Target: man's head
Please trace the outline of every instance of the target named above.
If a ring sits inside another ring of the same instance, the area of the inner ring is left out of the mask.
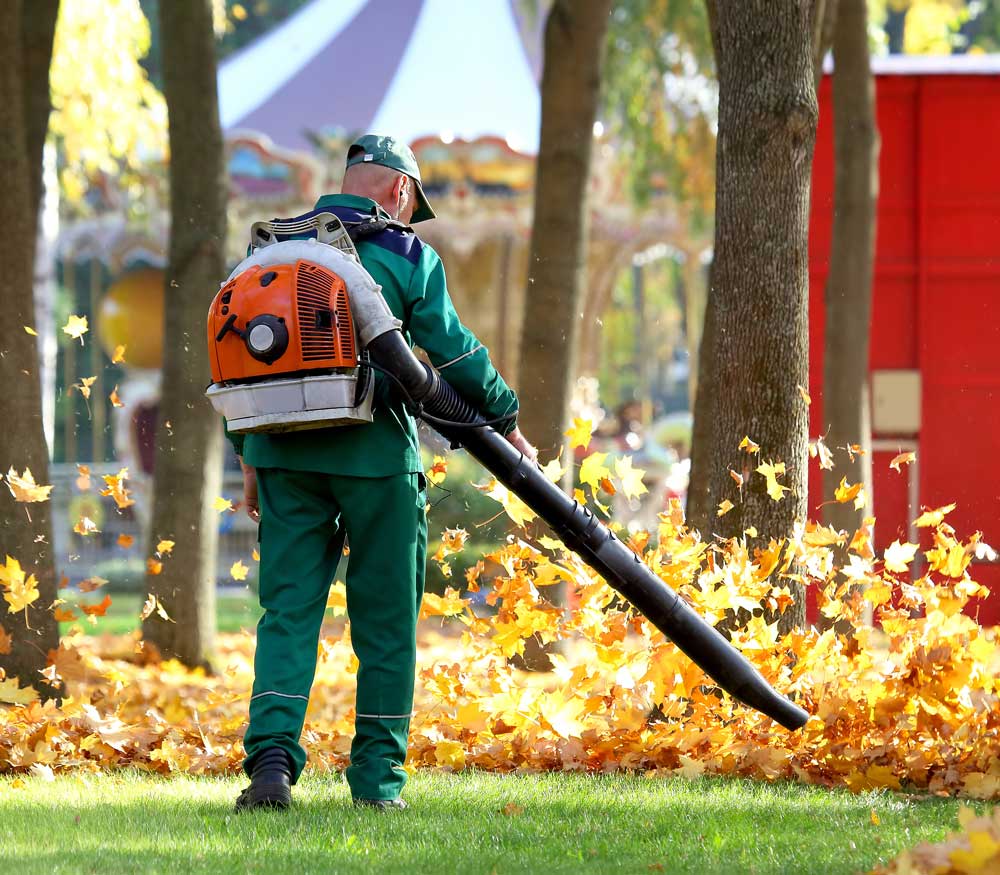
[[[365,134],[348,149],[347,165],[342,186],[342,193],[360,195],[374,200],[393,217],[405,223],[413,223],[436,217],[421,189],[419,169],[412,151],[405,145],[391,138]]]

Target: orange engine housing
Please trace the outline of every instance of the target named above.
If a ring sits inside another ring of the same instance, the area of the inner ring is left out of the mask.
[[[294,263],[251,267],[227,283],[216,295],[208,314],[207,327],[213,383],[253,382],[265,377],[315,371],[355,368],[359,363],[346,283],[337,274],[309,261],[299,260]],[[257,319],[270,316],[287,330],[287,344],[270,362],[252,353],[248,328]]]

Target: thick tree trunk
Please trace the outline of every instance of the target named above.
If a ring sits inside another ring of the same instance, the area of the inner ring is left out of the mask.
[[[169,114],[171,231],[167,276],[163,387],[157,431],[150,556],[160,538],[177,542],[160,575],[149,575],[146,582],[175,622],[169,623],[154,614],[143,623],[143,634],[167,656],[176,657],[189,665],[209,665],[215,636],[215,578],[219,517],[211,502],[220,493],[222,426],[203,395],[209,369],[205,333],[206,309],[224,274],[225,202],[224,152],[218,110],[211,0],[172,0],[159,6],[165,91]]]
[[[50,110],[48,76],[57,7],[55,1],[24,4],[18,0],[0,3],[0,33],[16,35],[7,43],[0,65],[0,190],[4,191],[0,216],[7,238],[5,258],[4,319],[0,326],[0,383],[4,388],[5,427],[0,430],[0,460],[19,471],[29,467],[37,483],[48,484],[48,452],[43,431],[38,340],[23,329],[35,323],[33,282],[37,217],[41,191],[42,153]],[[58,625],[50,609],[57,592],[49,502],[16,505],[8,490],[3,489],[0,534],[0,559],[9,555],[18,561],[25,573],[36,575],[40,597],[23,611],[11,615],[6,602],[0,603],[0,627],[13,639],[10,653],[0,653],[0,668],[9,677],[17,677],[22,685],[35,686],[44,698],[56,694],[37,673],[47,665],[48,651],[58,647]]]
[[[589,224],[587,194],[594,124],[598,101],[605,37],[611,0],[556,0],[549,14],[545,32],[545,62],[541,86],[542,116],[539,154],[537,159],[534,215],[520,365],[520,428],[547,459],[564,446],[570,397],[574,381],[585,273],[585,255]]]
[[[810,175],[818,109],[814,85],[812,5],[808,0],[746,0],[716,4],[715,19],[720,84],[715,253],[701,359],[701,385],[696,411],[694,464],[701,468],[704,486],[691,500],[690,522],[704,532],[736,537],[753,525],[762,540],[787,537],[806,514],[807,408],[795,386],[807,386],[808,365],[808,226]],[[779,502],[767,495],[765,477],[752,471],[763,461],[783,462],[787,473],[778,481],[790,489]],[[795,606],[785,613],[784,626],[803,621],[805,604],[800,592]],[[737,449],[745,434],[761,446],[757,457]],[[715,507],[727,497],[736,507],[723,517],[716,516]],[[741,494],[730,474],[730,468],[746,476]]]
[[[823,417],[829,428],[827,442],[833,449],[859,443],[868,453],[852,463],[845,452],[835,452],[835,468],[824,472],[824,499],[830,499],[843,476],[852,484],[863,479],[869,506],[856,510],[852,503],[827,503],[824,515],[827,523],[853,533],[872,506],[871,437],[868,392],[868,366],[878,173],[879,138],[875,117],[875,83],[871,72],[867,33],[867,0],[841,0],[833,47],[835,68],[832,82],[835,148],[834,216],[826,297],[825,358]]]

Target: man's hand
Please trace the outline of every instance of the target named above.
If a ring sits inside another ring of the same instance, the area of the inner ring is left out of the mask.
[[[246,465],[240,457],[240,462],[243,474],[245,503],[248,515],[254,522],[259,522],[260,518],[256,473],[254,468]]]
[[[517,427],[506,435],[506,439],[518,450],[527,457],[530,461],[537,462],[537,451],[535,447],[530,444]]]

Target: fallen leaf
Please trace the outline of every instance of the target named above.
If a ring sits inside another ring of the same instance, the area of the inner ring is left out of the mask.
[[[759,452],[760,446],[749,438],[748,436],[745,436],[739,444],[738,449],[745,449],[748,454],[755,454]]]
[[[641,469],[633,468],[631,457],[625,456],[615,461],[615,472],[621,483],[622,491],[628,499],[637,498],[643,494],[648,493],[648,489],[643,482],[643,478],[646,472]]]
[[[796,387],[800,395],[807,406],[811,405],[811,397],[805,388],[797,384]]]
[[[170,554],[176,543],[172,540],[160,540],[157,544],[155,551],[159,556]]]
[[[717,516],[721,517],[733,509],[734,505],[732,502],[725,498],[718,506]]]
[[[79,606],[82,611],[89,616],[104,616],[108,607],[113,603],[110,595],[106,594],[103,600],[99,603],[90,605],[81,603]]]
[[[83,516],[74,524],[73,529],[74,532],[83,536],[91,535],[100,531],[94,522],[90,518]]]
[[[118,387],[117,383],[109,396],[109,400],[113,407],[119,408],[124,406],[118,394]]]
[[[956,508],[956,504],[952,503],[945,506],[931,510],[925,509],[914,523],[918,527],[935,527],[940,525],[943,521],[945,516]]]
[[[230,574],[233,579],[239,581],[246,580],[249,568],[243,564],[241,560],[238,560],[233,563],[230,569]]]
[[[38,336],[36,331],[32,328],[28,326],[23,326],[26,333],[32,336]]]
[[[215,498],[213,502],[213,508],[220,513],[227,511],[235,511],[231,500],[225,498],[220,496]]]
[[[905,573],[908,569],[908,565],[913,559],[918,548],[918,544],[908,543],[902,543],[897,539],[884,551],[884,565],[887,571],[901,573]]]
[[[118,536],[117,540],[117,544],[121,547],[126,549],[132,546],[134,542],[134,537],[130,535],[122,533]]]
[[[767,493],[774,501],[780,501],[783,497],[784,491],[790,491],[788,487],[782,485],[777,482],[777,475],[785,475],[785,465],[782,461],[777,463],[768,462],[760,464],[756,469],[756,472],[762,474],[765,478],[767,485]]]
[[[115,348],[112,358],[112,363],[118,364],[125,361],[124,357],[126,349],[126,345],[119,344]]]

